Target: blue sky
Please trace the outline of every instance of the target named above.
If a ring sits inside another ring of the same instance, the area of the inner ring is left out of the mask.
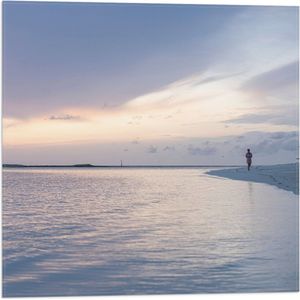
[[[239,7],[235,8],[215,6],[204,6],[199,9],[197,6],[171,5],[136,5],[48,3],[13,3],[4,4],[4,35],[5,97],[9,102],[13,101],[17,107],[8,104],[5,113],[18,116],[26,116],[30,114],[44,112],[45,106],[51,108],[61,105],[61,99],[51,93],[63,95],[65,103],[84,105],[118,104],[141,94],[146,93],[198,71],[207,69],[209,63],[214,61],[216,54],[211,50],[218,46],[212,38],[212,34],[219,31],[235,14],[244,9]],[[34,103],[34,108],[21,109],[23,99]]]
[[[4,126],[4,162],[35,163],[73,163],[88,162],[110,164],[118,162],[121,157],[129,163],[190,163],[240,163],[244,161],[242,154],[249,142],[241,144],[242,149],[237,149],[234,143],[221,144],[241,136],[255,136],[258,162],[263,163],[294,161],[298,155],[296,144],[298,137],[298,85],[299,72],[298,41],[298,7],[223,6],[193,5],[159,5],[4,2],[3,19],[4,29],[4,95],[3,104]],[[282,142],[273,145],[272,134],[281,135]],[[269,156],[267,147],[260,146],[268,143],[276,148]],[[236,151],[236,158],[232,158],[231,151]]]

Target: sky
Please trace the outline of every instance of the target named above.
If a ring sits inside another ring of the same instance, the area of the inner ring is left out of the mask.
[[[202,165],[217,165],[244,164],[246,148],[251,148],[254,164],[271,164],[297,162],[299,143],[298,109],[299,111],[299,7],[261,6],[186,5],[71,3],[53,3],[13,2],[3,2],[3,162],[26,164],[67,164],[86,163],[106,165],[119,165],[122,159],[124,165]]]

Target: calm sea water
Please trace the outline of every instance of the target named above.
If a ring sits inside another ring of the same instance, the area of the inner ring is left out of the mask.
[[[33,169],[4,169],[3,176],[3,276],[4,296],[99,295],[181,293],[294,291],[298,289],[298,197],[290,192],[263,184],[228,180],[205,175],[206,169],[202,168],[86,169]]]

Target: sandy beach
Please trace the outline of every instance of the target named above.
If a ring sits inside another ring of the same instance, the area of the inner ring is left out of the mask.
[[[231,168],[218,170],[214,170],[207,172],[207,174],[215,176],[223,177],[235,180],[249,181],[268,184],[277,186],[277,187],[285,190],[290,191],[298,195],[299,193],[299,163],[295,163],[291,164],[285,164],[265,166],[253,166],[249,172],[246,167],[236,168]]]

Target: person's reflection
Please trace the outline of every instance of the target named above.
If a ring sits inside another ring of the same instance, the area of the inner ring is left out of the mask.
[[[252,182],[248,182],[248,193],[249,199],[251,204],[254,204],[253,193],[253,184]]]

